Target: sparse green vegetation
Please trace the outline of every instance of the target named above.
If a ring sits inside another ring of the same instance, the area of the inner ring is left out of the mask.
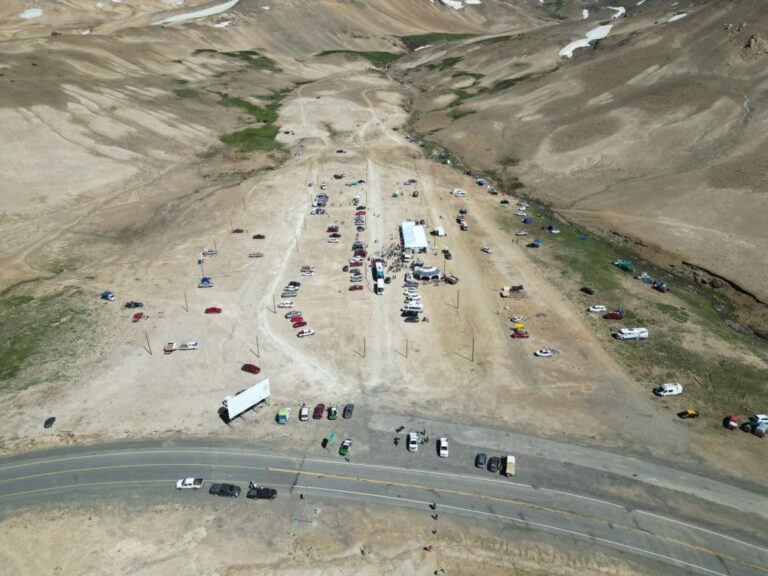
[[[220,103],[225,106],[230,107],[237,107],[242,109],[256,120],[265,123],[272,123],[276,121],[278,117],[278,110],[284,96],[282,93],[272,94],[266,98],[269,102],[265,108],[256,105],[241,98],[229,96],[223,92],[220,96]]]
[[[175,89],[174,92],[178,97],[184,99],[189,98],[193,98],[198,96],[198,92],[196,90],[189,88],[181,88],[179,89]]]
[[[468,33],[454,33],[435,32],[423,34],[404,36],[400,38],[409,50],[414,50],[419,47],[446,41],[453,41],[476,37],[478,34]]]
[[[381,51],[363,51],[341,50],[332,50],[328,51],[324,51],[317,54],[318,57],[337,54],[345,55],[351,58],[359,57],[367,59],[373,66],[379,67],[383,67],[393,62],[402,56],[401,54]]]
[[[220,54],[226,57],[240,60],[246,63],[251,67],[258,69],[274,72],[278,72],[283,71],[275,61],[268,57],[262,55],[255,51],[245,51],[219,52],[214,49],[204,49],[197,49],[193,51],[193,55],[204,54]]]
[[[430,63],[426,64],[426,68],[432,70],[436,70],[443,71],[453,67],[458,63],[462,61],[462,57],[450,57],[442,60],[438,62]]]
[[[513,167],[519,164],[521,160],[518,158],[510,156],[501,159],[499,162],[502,166],[509,167]]]
[[[243,152],[250,152],[258,150],[267,151],[274,150],[280,146],[275,139],[279,131],[278,127],[268,124],[257,128],[251,128],[226,134],[219,138],[222,142]]]
[[[50,295],[37,298],[30,295],[14,295],[0,298],[0,332],[4,335],[0,342],[0,383],[7,383],[19,376],[30,359],[60,344],[68,344],[84,337],[87,327],[82,319],[86,315],[79,298],[83,294],[80,289],[74,288]]]
[[[476,111],[471,109],[463,108],[454,108],[449,111],[449,115],[452,120],[457,120],[466,116],[476,113]]]
[[[476,81],[481,79],[485,76],[480,73],[469,72],[465,71],[459,71],[452,74],[450,78],[456,78],[464,76],[471,77]]]

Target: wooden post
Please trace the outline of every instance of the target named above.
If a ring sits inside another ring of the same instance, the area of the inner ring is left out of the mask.
[[[257,358],[260,358],[260,354],[259,343],[258,337],[256,337],[256,354]]]

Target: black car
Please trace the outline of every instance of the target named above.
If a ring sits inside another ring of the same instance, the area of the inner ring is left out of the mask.
[[[272,488],[267,487],[255,484],[251,482],[246,496],[250,499],[264,499],[271,500],[276,499],[277,495],[277,490]]]
[[[415,315],[409,315],[404,318],[404,322],[411,323],[416,323],[420,322],[419,318]]]
[[[581,293],[582,292],[589,295],[595,295],[595,293],[596,293],[594,289],[588,286],[585,286],[580,289]]]
[[[354,404],[348,403],[350,404],[346,404],[343,410],[343,414],[342,414],[344,419],[349,419],[352,417],[354,409]]]
[[[487,470],[494,473],[500,470],[501,463],[501,459],[498,457],[491,457],[488,461]]]
[[[452,253],[448,250],[447,249],[444,253],[445,260],[452,260]]]
[[[212,484],[209,490],[209,494],[212,495],[226,497],[231,497],[235,498],[239,496],[241,492],[240,486],[231,484],[224,483],[220,484]]]
[[[252,237],[254,239],[265,239],[265,235],[261,234],[257,234]]]
[[[125,304],[125,308],[132,309],[137,308],[141,308],[144,306],[142,302],[136,301],[130,301]]]
[[[478,468],[485,468],[487,461],[487,457],[485,453],[479,453],[476,455],[475,462],[475,466]]]

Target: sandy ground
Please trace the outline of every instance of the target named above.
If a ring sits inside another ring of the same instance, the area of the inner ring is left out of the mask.
[[[173,503],[148,503],[139,512],[131,499],[110,504],[70,505],[44,510],[29,510],[0,522],[0,558],[7,576],[27,574],[133,574],[150,576],[170,574],[220,574],[224,576],[259,574],[275,570],[287,575],[371,575],[388,573],[467,575],[474,574],[528,576],[602,574],[620,576],[671,574],[672,568],[638,564],[610,556],[599,548],[552,540],[548,536],[470,519],[455,521],[443,516],[435,523],[427,513],[373,506],[365,507],[282,499],[279,506],[261,502],[216,501],[205,506],[186,505],[180,497]],[[432,553],[421,550],[430,542]]]

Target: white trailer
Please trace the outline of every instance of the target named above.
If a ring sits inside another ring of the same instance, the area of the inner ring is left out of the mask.
[[[502,474],[508,477],[515,475],[516,471],[515,469],[516,465],[516,461],[515,456],[507,455],[503,460],[502,470]]]
[[[376,280],[375,292],[378,296],[379,295],[383,294],[385,285],[383,279],[380,278]]]
[[[259,383],[238,393],[234,396],[226,398],[223,403],[227,410],[229,420],[231,420],[265,400],[270,396],[271,392],[269,379],[265,379]]]

